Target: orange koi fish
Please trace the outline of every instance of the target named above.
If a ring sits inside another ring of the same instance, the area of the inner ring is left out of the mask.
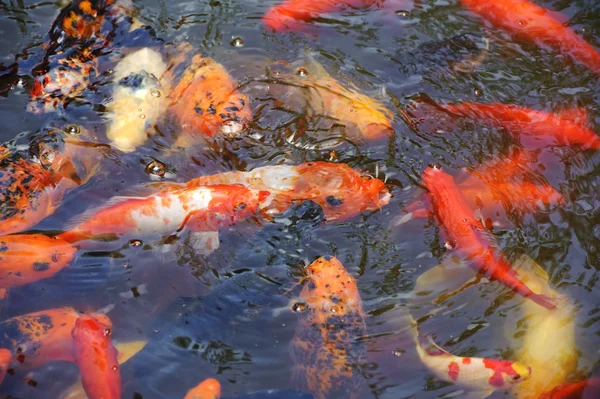
[[[502,0],[498,1],[478,0],[460,0],[463,5],[495,26],[526,40],[544,46],[557,47],[564,53],[568,54],[575,60],[585,65],[595,73],[600,74],[600,55],[597,50],[559,20],[565,17],[558,13],[552,12],[527,0]]]
[[[300,294],[300,300],[304,302],[307,310],[300,318],[296,334],[291,344],[291,352],[295,367],[294,378],[301,385],[301,389],[307,389],[318,399],[333,397],[357,398],[359,385],[357,366],[364,355],[364,348],[356,339],[365,335],[366,328],[362,303],[355,280],[334,256],[329,260],[323,257],[313,262],[307,269],[309,282],[304,286]]]
[[[583,108],[565,111],[557,114],[523,108],[518,106],[498,103],[493,104],[463,103],[462,104],[448,105],[442,107],[449,112],[476,119],[482,119],[503,127],[518,140],[519,136],[547,137],[554,139],[554,144],[559,145],[567,144],[573,146],[580,146],[584,148],[600,149],[600,137],[593,132],[588,126],[587,112]]]
[[[418,355],[423,363],[441,380],[463,386],[470,391],[471,395],[480,398],[485,398],[497,390],[508,389],[529,378],[532,372],[531,368],[515,361],[484,358],[461,357],[453,355],[440,347],[429,337],[429,342],[423,345],[419,338],[417,325],[415,321],[411,320],[413,335]]]
[[[264,210],[271,215],[282,213],[289,208],[294,201],[311,200],[321,206],[328,221],[346,220],[368,210],[376,210],[388,204],[391,196],[384,184],[381,180],[364,175],[344,164],[339,164],[324,162],[308,162],[296,166],[282,165],[261,167],[248,172],[229,172],[216,175],[199,177],[188,182],[187,187],[192,188],[212,184],[242,184],[253,190],[265,190],[271,193],[270,202],[264,204]]]
[[[69,265],[76,251],[68,242],[38,234],[33,235],[12,235],[0,237],[0,299],[5,297],[7,288],[29,284],[43,279],[50,278]]]
[[[12,365],[28,369],[36,368],[53,361],[62,361],[75,362],[72,332],[77,320],[81,315],[70,307],[50,309],[11,318],[0,323],[0,347],[9,350],[12,355]],[[111,323],[107,316],[100,314],[93,314],[96,318],[110,327]]]
[[[216,379],[210,378],[203,381],[198,385],[188,391],[184,399],[219,399],[221,395],[221,387],[219,382]]]
[[[282,3],[269,9],[262,19],[265,25],[278,32],[295,31],[300,30],[302,26],[301,21],[306,22],[317,19],[320,15],[326,13],[343,11],[345,9],[360,9],[369,7],[381,1],[375,0],[344,0],[340,1],[326,0],[287,0]]]
[[[498,200],[516,207],[531,208],[538,208],[540,204],[547,205],[565,202],[562,194],[547,183],[543,176],[526,167],[530,160],[525,150],[516,150],[507,157],[499,159],[476,170],[464,181],[458,186],[465,197],[476,197],[483,203],[484,207],[494,203]]]
[[[539,399],[592,399],[600,397],[600,378],[596,377],[573,383],[564,384],[555,388],[551,391],[543,394]]]
[[[93,210],[75,218],[74,222],[82,221],[73,228],[57,236],[61,239],[71,243],[82,240],[93,239],[117,239],[128,234],[133,238],[141,238],[150,236],[174,234],[184,227],[193,232],[212,232],[255,215],[263,202],[268,198],[269,192],[249,189],[241,185],[212,185],[210,186],[199,186],[173,191],[167,191],[147,197],[115,197],[106,205],[97,210]]]
[[[490,236],[486,234],[484,227],[476,217],[473,211],[469,206],[465,198],[456,185],[453,178],[439,168],[428,167],[423,174],[423,182],[429,192],[429,196],[431,200],[434,213],[438,221],[445,229],[450,239],[454,244],[458,253],[468,260],[471,267],[483,274],[502,283],[517,293],[548,309],[557,308],[552,297],[535,293],[520,280],[517,273],[495,247]]]
[[[12,354],[9,350],[4,348],[0,348],[0,385],[1,385],[4,379],[12,361]]]
[[[393,114],[380,102],[364,94],[350,84],[346,84],[349,88],[345,87],[330,75],[327,70],[308,52],[304,57],[290,64],[280,61],[270,66],[272,78],[285,85],[285,94],[274,93],[286,107],[290,102],[290,94],[294,94],[298,97],[305,100],[305,108],[300,111],[311,116],[326,116],[346,126],[345,133],[349,138],[357,141],[386,139],[395,132],[392,126]]]
[[[119,363],[117,359],[117,351],[111,343],[111,326],[91,316],[83,315],[78,318],[72,331],[74,354],[75,360],[80,370],[84,389],[89,399],[121,399],[121,377]]]
[[[178,125],[186,134],[195,135],[204,135],[212,137],[219,133],[225,135],[237,135],[252,118],[247,96],[238,91],[238,87],[223,66],[210,58],[195,55],[190,66],[186,69],[179,82],[170,95],[171,104],[169,109]],[[177,144],[185,145],[180,138]]]

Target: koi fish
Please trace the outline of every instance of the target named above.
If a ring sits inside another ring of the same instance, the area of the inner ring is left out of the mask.
[[[0,237],[0,298],[5,298],[7,289],[32,283],[44,279],[52,277],[68,265],[74,256],[76,249],[64,240],[53,238],[38,234],[32,235],[11,235]]]
[[[535,370],[531,378],[518,386],[513,393],[516,399],[539,399],[541,395],[559,385],[566,384],[579,365],[580,348],[578,349],[576,327],[577,323],[576,308],[572,301],[566,301],[557,309],[553,311],[547,311],[526,300],[517,319],[505,325],[505,338],[518,343],[513,352],[516,360],[529,365]],[[550,296],[557,296],[556,292],[549,286],[549,276],[543,268],[526,255],[522,256],[514,262],[514,267],[527,285],[538,292]]]
[[[600,378],[596,377],[573,383],[563,384],[546,393],[539,397],[539,399],[591,399],[600,397]]]
[[[62,361],[75,362],[73,340],[71,333],[80,314],[70,307],[50,309],[15,317],[0,322],[0,347],[9,350],[12,355],[12,365],[28,369],[40,367],[52,361]],[[112,325],[107,316],[99,314],[92,315],[108,327]]]
[[[291,351],[295,368],[294,377],[302,387],[313,393],[316,399],[335,397],[357,398],[360,373],[356,370],[365,353],[364,348],[356,339],[366,334],[366,328],[362,303],[355,280],[334,256],[329,260],[322,257],[313,262],[307,269],[309,282],[304,286],[300,294],[300,300],[304,302],[307,310],[301,315],[295,336],[291,344]]]
[[[269,9],[262,19],[265,25],[278,32],[295,31],[300,30],[302,25],[299,21],[307,22],[316,19],[322,14],[341,11],[348,9],[360,9],[369,7],[379,2],[378,0],[344,0],[340,1],[324,0],[287,0],[282,3],[275,6]]]
[[[534,137],[537,141],[540,137],[551,137],[556,145],[563,145],[580,146],[584,148],[600,149],[600,137],[593,132],[588,126],[587,112],[582,108],[571,110],[567,110],[557,114],[523,108],[518,106],[498,103],[492,104],[464,103],[442,106],[446,111],[475,119],[482,119],[503,127],[518,140],[520,136]]]
[[[365,95],[355,88],[345,88],[328,73],[323,66],[314,59],[311,54],[306,54],[305,58],[290,64],[279,62],[271,65],[271,74],[276,81],[285,84],[287,90],[280,100],[285,105],[289,104],[290,86],[301,89],[298,95],[306,102],[306,110],[301,110],[311,116],[326,116],[335,120],[346,126],[346,135],[350,138],[360,141],[365,140],[377,140],[389,137],[395,132],[392,126],[393,114],[378,101]]]
[[[559,204],[565,202],[562,194],[552,187],[539,173],[535,172],[526,166],[530,159],[525,150],[518,150],[511,153],[508,157],[499,159],[475,170],[468,178],[459,185],[460,190],[466,198],[473,197],[481,201],[484,207],[494,203],[498,200],[515,207],[532,208],[538,208],[543,205]]]
[[[239,134],[252,117],[247,96],[238,91],[238,87],[223,66],[210,58],[204,57],[198,54],[193,57],[191,65],[187,68],[169,97],[171,101],[169,110],[178,125],[185,134],[177,140],[176,145],[183,146],[187,144],[184,138],[188,136],[201,135],[212,137],[219,133],[228,136]]]
[[[260,167],[248,172],[228,172],[210,176],[203,176],[189,181],[187,186],[159,183],[155,186],[170,189],[185,187],[189,189],[212,184],[242,184],[253,190],[264,190],[271,193],[270,201],[263,204],[263,209],[270,215],[280,214],[289,208],[294,201],[310,200],[322,206],[327,221],[346,220],[368,210],[376,210],[388,204],[391,196],[384,184],[381,180],[364,175],[344,164],[339,164],[324,162],[307,162],[297,166],[281,165]]]
[[[126,235],[132,238],[141,238],[156,235],[165,235],[174,234],[184,227],[193,232],[213,232],[256,214],[260,206],[269,196],[269,192],[249,189],[241,185],[211,185],[164,192],[146,197],[115,197],[101,208],[87,212],[73,220],[76,226],[59,235],[60,239],[72,243],[82,240],[103,238],[114,240]]]
[[[111,326],[89,315],[83,315],[78,318],[72,331],[75,361],[80,370],[84,389],[89,399],[121,399],[121,377],[119,364],[117,358],[117,351],[111,343]]]
[[[124,57],[116,66],[114,72],[114,87],[111,101],[107,106],[110,122],[107,129],[107,136],[113,146],[124,152],[134,151],[137,146],[142,145],[153,131],[152,127],[158,119],[165,112],[168,105],[167,96],[171,88],[171,83],[166,76],[167,66],[160,53],[148,48],[144,48]]]
[[[219,382],[216,379],[210,378],[203,381],[198,385],[188,391],[184,399],[219,399],[221,395],[221,387]]]
[[[484,358],[461,357],[453,355],[437,345],[429,335],[428,343],[422,343],[419,337],[417,323],[411,318],[413,337],[419,357],[429,370],[441,380],[463,386],[470,391],[470,395],[480,398],[485,398],[497,390],[508,389],[528,379],[532,373],[531,368],[515,361]]]
[[[450,239],[454,244],[458,253],[469,261],[470,266],[481,273],[504,284],[515,292],[533,301],[539,305],[548,309],[555,309],[554,299],[549,296],[535,293],[519,280],[518,275],[502,255],[498,253],[491,241],[491,237],[486,234],[483,226],[469,206],[465,198],[456,185],[453,178],[439,168],[428,167],[423,174],[423,181],[429,193],[435,215],[440,223],[445,229]]]
[[[4,348],[0,348],[0,385],[1,385],[7,373],[9,368],[12,361],[12,354],[9,350]]]
[[[571,29],[563,25],[562,20],[566,19],[563,15],[549,10],[526,0],[503,0],[499,1],[477,0],[460,0],[463,5],[473,12],[479,15],[493,25],[526,40],[541,46],[547,46],[554,47],[571,56],[576,61],[585,65],[595,73],[600,74],[600,55],[596,49],[579,36]]]

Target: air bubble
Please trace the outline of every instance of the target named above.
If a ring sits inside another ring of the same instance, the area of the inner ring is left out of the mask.
[[[65,132],[69,134],[75,135],[79,135],[81,132],[81,127],[77,125],[70,125],[65,128]]]
[[[231,45],[235,47],[242,47],[244,46],[244,42],[241,38],[237,37],[232,40]]]
[[[110,336],[112,334],[112,330],[110,328],[106,328],[103,333],[104,336]]]
[[[114,365],[112,368],[113,371],[117,371],[118,369],[118,365]]]
[[[152,89],[151,92],[150,92],[153,97],[157,98],[161,97],[161,93],[160,90],[156,89]]]
[[[154,175],[152,176],[164,177],[164,176],[166,172],[166,166],[162,163],[158,161],[154,160],[147,165],[145,170],[147,174]]]
[[[302,313],[308,310],[309,307],[308,304],[301,302],[297,302],[299,303],[294,303],[292,307],[292,310],[297,313]]]
[[[394,13],[397,15],[401,17],[405,17],[406,18],[411,16],[411,15],[410,11],[404,10],[398,10]]]
[[[142,114],[138,116],[142,119],[145,119],[146,117],[146,115],[144,114]]]
[[[406,351],[399,349],[397,349],[393,351],[393,355],[397,357],[401,357],[405,352]]]
[[[475,96],[479,97],[483,96],[483,91],[480,89],[479,88],[475,88],[474,91]]]
[[[129,243],[131,247],[141,247],[143,244],[144,243],[140,240],[136,239],[132,240]]]
[[[298,76],[304,77],[308,76],[308,71],[304,68],[299,68],[296,73],[297,73]]]

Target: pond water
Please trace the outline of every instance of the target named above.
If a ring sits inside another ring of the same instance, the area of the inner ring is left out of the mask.
[[[484,280],[440,303],[412,294],[418,278],[452,257],[452,245],[445,245],[444,231],[431,217],[398,223],[406,206],[419,200],[423,189],[421,175],[428,165],[438,164],[460,183],[473,170],[507,156],[524,145],[484,119],[457,119],[431,105],[468,102],[512,104],[548,112],[584,107],[592,131],[600,132],[600,86],[597,74],[550,47],[542,48],[490,26],[455,0],[394,0],[384,5],[329,13],[305,25],[303,32],[279,33],[265,28],[261,18],[278,0],[254,1],[134,1],[131,6],[141,27],[136,29],[121,21],[110,46],[96,55],[98,71],[92,85],[62,110],[37,114],[26,111],[35,68],[42,62],[50,28],[64,3],[22,0],[0,2],[0,143],[25,144],[28,138],[52,127],[78,126],[94,142],[107,144],[107,110],[113,94],[112,71],[123,56],[145,46],[156,50],[169,60],[183,42],[190,45],[186,60],[172,71],[177,81],[195,53],[207,56],[223,65],[249,99],[254,119],[240,137],[210,140],[177,153],[172,147],[178,127],[163,119],[156,124],[157,133],[133,152],[103,151],[97,173],[86,183],[68,192],[55,212],[31,228],[40,232],[65,231],[70,219],[119,195],[140,195],[135,188],[158,180],[184,182],[199,176],[280,164],[296,165],[308,161],[335,161],[384,180],[392,195],[388,205],[343,221],[323,222],[319,209],[298,205],[270,223],[244,222],[221,230],[219,250],[204,256],[183,245],[156,251],[149,245],[107,245],[103,249],[79,250],[71,264],[55,276],[12,289],[0,304],[0,320],[46,309],[70,306],[81,311],[105,311],[113,323],[113,343],[144,342],[145,346],[131,357],[122,367],[123,398],[183,398],[189,389],[210,376],[220,381],[224,398],[312,397],[295,385],[290,346],[302,316],[292,311],[301,289],[302,269],[320,256],[336,256],[357,282],[365,313],[366,335],[357,338],[367,353],[358,368],[360,390],[357,397],[378,399],[464,397],[460,387],[438,380],[419,358],[409,331],[408,314],[419,320],[421,335],[431,335],[439,345],[455,355],[515,359],[532,328],[528,323],[534,313],[523,298],[498,282]],[[600,157],[597,151],[549,144],[534,146],[535,169],[565,200],[533,209],[498,201],[481,208],[482,215],[493,223],[492,235],[511,262],[525,255],[549,274],[548,286],[568,299],[570,317],[555,332],[553,323],[539,340],[550,347],[575,338],[555,367],[566,369],[561,383],[590,377],[600,358],[600,292],[597,286],[600,268]],[[298,67],[319,74],[316,62],[343,87],[360,91],[382,103],[393,115],[393,134],[372,143],[349,139],[322,142],[338,125],[297,99]],[[79,377],[78,367],[72,363],[56,361],[31,370],[15,369],[0,386],[1,398],[63,398]],[[600,49],[600,4],[594,0],[535,0],[537,4],[564,14],[571,28]],[[423,291],[460,288],[460,282],[419,280]],[[160,180],[145,168],[154,160],[166,165],[167,172]],[[499,390],[489,397],[528,397],[517,389]],[[276,95],[290,92],[290,102],[284,105]]]

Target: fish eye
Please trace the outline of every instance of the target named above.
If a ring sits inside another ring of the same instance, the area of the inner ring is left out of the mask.
[[[236,204],[234,208],[235,211],[238,211],[243,210],[247,208],[247,206],[246,204],[242,202],[243,203]]]
[[[442,170],[442,168],[440,164],[438,163],[433,163],[428,166],[435,170]]]
[[[522,377],[518,374],[512,376],[512,380],[515,381],[519,380]]]
[[[81,134],[81,128],[79,125],[73,124],[71,125],[69,125],[64,129],[66,133],[74,135],[78,135]]]

